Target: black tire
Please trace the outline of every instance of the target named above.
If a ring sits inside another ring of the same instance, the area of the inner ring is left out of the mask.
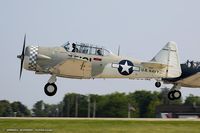
[[[168,99],[171,100],[175,100],[173,93],[175,92],[171,91],[169,92],[168,93]]]
[[[44,91],[47,96],[54,96],[56,94],[57,90],[57,85],[56,87],[55,83],[47,83],[44,88]],[[52,88],[47,88],[50,87]],[[49,90],[52,89],[54,90]]]
[[[177,90],[175,90],[174,92],[173,90],[173,95],[174,99],[179,99],[181,96],[181,92]]]
[[[161,87],[161,82],[156,82],[155,85],[157,88]]]

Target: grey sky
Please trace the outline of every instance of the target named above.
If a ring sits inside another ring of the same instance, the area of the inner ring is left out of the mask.
[[[0,0],[0,37],[1,77],[0,100],[5,99],[13,101],[18,100],[31,107],[37,100],[43,100],[48,103],[57,103],[62,100],[65,93],[74,92],[85,94],[91,93],[100,94],[104,94],[117,91],[122,92],[133,92],[140,89],[150,90],[154,91],[159,89],[154,88],[154,81],[120,80],[119,79],[107,80],[100,79],[96,80],[77,80],[58,78],[57,84],[58,86],[58,93],[53,97],[49,97],[44,94],[43,87],[48,82],[49,75],[36,75],[32,72],[24,70],[21,81],[18,80],[19,76],[19,68],[20,62],[16,57],[17,54],[21,53],[24,33],[27,33],[27,44],[47,46],[53,46],[60,45],[67,41],[73,41],[93,43],[97,45],[102,45],[116,53],[118,45],[121,45],[121,54],[133,57],[137,59],[148,60],[152,58],[167,42],[172,40],[178,43],[180,59],[182,63],[189,59],[199,60],[200,37],[200,19],[199,15],[200,11],[200,0],[168,0],[164,1],[158,0],[137,0],[139,1],[131,0],[74,0],[70,1],[66,0],[31,0],[20,0],[16,1],[10,0]],[[183,88],[182,90],[184,97],[190,93],[200,96],[200,89],[195,89]]]

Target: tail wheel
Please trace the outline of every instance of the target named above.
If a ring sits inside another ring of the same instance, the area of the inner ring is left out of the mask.
[[[156,82],[155,85],[157,88],[161,87],[161,82]]]
[[[54,96],[55,95],[57,91],[57,87],[55,83],[47,83],[44,88],[44,91],[46,95],[50,96]]]

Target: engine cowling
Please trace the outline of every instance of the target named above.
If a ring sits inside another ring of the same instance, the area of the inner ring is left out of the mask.
[[[23,64],[25,69],[29,70],[36,71],[37,65],[37,61],[38,51],[39,47],[37,46],[27,46],[25,51],[24,64]]]

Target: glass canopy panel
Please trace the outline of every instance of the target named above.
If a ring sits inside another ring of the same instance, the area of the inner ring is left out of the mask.
[[[76,50],[74,51],[78,51],[76,52],[86,54],[92,55],[94,55],[103,56],[110,55],[111,53],[110,51],[105,49],[102,47],[95,46],[90,44],[84,43],[72,43],[67,42],[61,46],[64,47],[66,51],[70,51],[72,52],[75,47]]]

